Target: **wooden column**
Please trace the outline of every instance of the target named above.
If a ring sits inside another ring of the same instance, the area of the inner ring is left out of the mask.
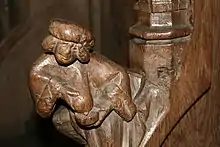
[[[138,12],[138,23],[131,28],[130,33],[135,36],[133,42],[136,42],[136,47],[131,46],[131,52],[130,56],[131,62],[131,67],[147,72],[147,78],[154,81],[158,77],[152,74],[157,70],[151,70],[159,65],[166,67],[165,62],[158,63],[157,56],[166,57],[168,56],[163,53],[167,48],[163,47],[162,44],[166,44],[175,45],[168,50],[172,53],[171,71],[172,78],[170,88],[170,106],[169,111],[165,117],[155,130],[150,139],[145,142],[145,145],[150,147],[153,146],[157,147],[162,146],[194,147],[201,146],[217,146],[216,141],[220,140],[216,131],[219,121],[218,117],[219,107],[218,89],[219,77],[217,73],[220,70],[218,66],[219,62],[218,58],[219,54],[218,47],[219,49],[219,32],[219,19],[216,14],[220,9],[220,5],[218,0],[209,1],[203,0],[171,0],[140,0],[139,3],[145,3],[145,5],[135,7]],[[182,46],[174,46],[180,41],[183,41],[186,36],[189,38],[184,42]],[[212,71],[212,52],[214,55],[214,68]],[[184,11],[188,7],[190,11]],[[179,31],[174,31],[179,29]]]

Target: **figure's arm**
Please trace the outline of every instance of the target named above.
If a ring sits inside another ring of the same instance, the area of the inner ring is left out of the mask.
[[[114,83],[105,88],[108,94],[109,99],[111,99],[113,106],[113,108],[118,115],[124,119],[122,120],[128,121],[132,120],[136,113],[136,106],[132,100],[131,96],[128,92],[126,87],[121,88],[121,87]],[[127,86],[129,86],[128,84]]]
[[[43,72],[38,73],[33,70],[32,70],[30,74],[29,83],[30,90],[33,98],[34,100],[36,110],[39,115],[43,117],[49,117],[50,115],[53,111],[54,106],[58,96],[60,96],[59,95],[55,89],[50,85],[51,83],[52,82],[50,77],[48,76]]]
[[[63,71],[58,67],[56,65],[54,66],[51,62],[47,57],[48,56],[43,56],[43,57],[39,59],[31,70],[29,80],[29,84],[30,90],[36,106],[37,112],[43,117],[48,117],[53,112],[57,99],[59,98],[65,101],[70,108],[75,111],[80,113],[84,113],[84,112],[88,113],[92,108],[92,103],[91,96],[85,92],[87,90],[79,87],[73,87],[67,83],[69,82],[64,75]],[[49,62],[50,64],[47,63]],[[45,65],[43,64],[46,63]],[[78,79],[81,80],[83,79]],[[81,85],[76,85],[79,86]]]
[[[92,110],[90,111],[88,115],[78,114],[75,115],[76,119],[78,123],[84,126],[90,127],[91,126],[99,126],[104,120],[111,112],[113,109],[123,120],[128,121],[132,120],[136,113],[136,106],[132,100],[131,94],[130,91],[130,83],[129,78],[126,74],[121,72],[122,73],[118,73],[110,75],[109,77],[100,88],[99,91],[99,95],[96,95],[96,97],[94,101],[94,106]],[[98,116],[98,121],[96,121],[96,120]]]

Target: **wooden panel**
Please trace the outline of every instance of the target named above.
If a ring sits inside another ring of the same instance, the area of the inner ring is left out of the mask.
[[[95,43],[94,50],[98,51],[96,52],[101,52],[101,43],[102,39],[101,32],[101,21],[102,11],[101,4],[101,0],[92,0],[88,1],[90,2],[90,15],[89,20],[90,18],[90,23],[91,29],[95,38]]]
[[[135,19],[135,15],[133,10],[133,6],[135,2],[135,0],[106,0],[101,2],[102,4],[102,12],[101,23],[102,44],[102,48],[101,52],[112,60],[117,62],[121,64],[122,65],[127,66],[128,64],[128,43],[129,37],[128,28],[134,23]]]
[[[210,71],[212,67],[211,62],[211,55],[213,47],[217,48],[216,42],[220,40],[215,40],[220,36],[215,32],[219,32],[219,25],[216,20],[217,16],[216,15],[220,8],[217,0],[213,1],[199,0],[195,0],[194,25],[194,31],[192,35],[192,41],[188,47],[183,49],[182,59],[183,65],[181,70],[181,74],[178,81],[172,84],[170,101],[171,105],[170,107],[170,111],[163,122],[160,125],[146,146],[154,146],[156,147],[162,144],[165,146],[201,146],[201,144],[197,142],[193,142],[194,138],[199,140],[203,140],[203,143],[207,143],[209,147],[209,140],[205,140],[204,137],[195,134],[201,131],[195,130],[199,128],[197,125],[203,126],[201,133],[204,132],[212,132],[211,126],[215,127],[211,121],[217,114],[213,113],[210,117],[212,111],[215,111],[211,102],[213,100],[203,100],[204,99],[210,99],[209,95],[202,97],[202,102],[200,100],[196,107],[189,111],[192,106],[197,103],[199,99],[208,87],[209,83],[208,82],[211,76],[209,71]],[[184,118],[183,123],[179,120],[188,112],[188,114]],[[172,137],[166,143],[166,139],[171,133]],[[211,98],[216,101],[214,103],[217,105],[218,98]],[[175,127],[180,121],[181,125],[176,128]],[[213,95],[213,90],[211,90],[210,96]],[[214,75],[214,80],[219,80]],[[175,128],[172,136],[171,131]],[[216,118],[215,123],[219,123]],[[206,115],[199,114],[203,112]],[[204,120],[202,122],[196,122]],[[179,143],[180,141],[182,145]],[[190,129],[195,128],[192,130]],[[184,143],[182,142],[187,141]]]
[[[3,39],[4,36],[8,33],[9,29],[9,15],[8,8],[5,2],[6,1],[1,1],[0,4],[0,40]]]
[[[47,25],[50,19],[57,18],[67,19],[81,24],[86,27],[90,28],[89,15],[89,0],[79,0],[81,1],[75,0],[64,0],[66,1],[60,0],[46,0],[48,1],[42,0],[30,0],[30,15],[32,19],[40,19],[42,23],[44,23]]]
[[[187,112],[174,129],[163,144],[164,147],[219,147],[220,143],[220,130],[219,126],[220,122],[220,102],[219,98],[220,94],[219,87],[220,89],[220,57],[220,49],[219,51],[220,43],[219,37],[220,27],[220,20],[218,16],[213,14],[217,14],[220,8],[220,4],[218,0],[214,0],[216,1],[212,1],[212,4],[207,4],[210,2],[203,3],[203,8],[206,8],[207,13],[209,8],[212,12],[212,20],[209,26],[209,30],[211,31],[212,35],[212,40],[210,45],[213,50],[213,62],[212,83],[212,87],[209,93],[202,97],[195,105],[194,107]],[[209,23],[202,19],[202,22]],[[211,36],[206,36],[209,37]]]
[[[29,15],[29,1],[31,0],[18,0],[20,1],[14,0],[8,0],[9,12],[10,21],[10,25],[12,28],[16,26],[20,23],[27,19]]]

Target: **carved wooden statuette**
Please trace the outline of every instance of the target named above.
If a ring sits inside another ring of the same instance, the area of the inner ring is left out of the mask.
[[[111,61],[105,57],[91,50],[94,44],[94,39],[89,31],[82,27],[73,23],[61,20],[55,20],[50,23],[49,29],[50,35],[46,37],[42,44],[45,53],[35,62],[30,73],[30,88],[35,104],[36,109],[39,115],[43,117],[48,117],[52,115],[54,125],[60,132],[81,143],[91,146],[134,146],[139,146],[150,137],[152,126],[156,126],[155,118],[158,121],[161,116],[156,116],[148,117],[151,113],[162,112],[168,105],[168,99],[169,93],[167,88],[162,89],[158,86],[146,79],[145,74],[140,74],[132,72]],[[151,101],[157,101],[151,108],[149,112],[149,108]],[[59,100],[66,103],[55,107]]]
[[[43,117],[48,117],[52,116],[52,120],[57,130],[78,142],[93,147],[144,147],[154,132],[169,110],[169,102],[171,81],[177,79],[180,71],[180,57],[181,49],[190,38],[192,27],[191,3],[187,0],[177,1],[166,0],[162,1],[154,0],[140,0],[135,4],[135,8],[138,12],[138,22],[130,28],[130,34],[134,37],[130,42],[130,63],[132,71],[124,68],[96,52],[92,50],[94,43],[94,38],[90,31],[74,23],[61,20],[57,20],[51,21],[49,28],[50,35],[45,38],[42,44],[45,53],[35,62],[31,71],[29,83],[31,92],[34,99],[36,109],[39,115]]]

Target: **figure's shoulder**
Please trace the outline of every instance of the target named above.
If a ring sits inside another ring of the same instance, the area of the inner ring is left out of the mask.
[[[49,65],[53,65],[57,64],[53,55],[47,54],[42,54],[32,65],[32,70],[33,70],[44,67],[44,66]]]
[[[91,53],[91,57],[90,60],[91,58],[91,63],[96,64],[101,66],[98,67],[102,68],[100,67],[104,66],[110,70],[119,71],[124,72],[125,70],[122,66],[118,64],[113,61],[112,61],[105,56],[100,54],[96,52],[92,52],[94,53]]]
[[[112,61],[103,55],[101,55],[101,54],[94,51],[91,53],[91,61],[94,62],[107,63],[111,62]]]

